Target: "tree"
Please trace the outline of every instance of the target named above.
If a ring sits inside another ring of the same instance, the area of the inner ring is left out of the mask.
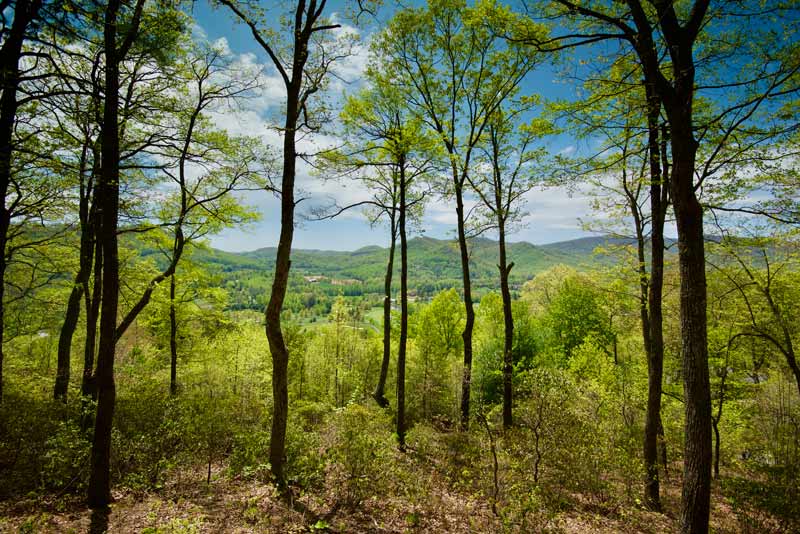
[[[234,137],[212,127],[209,118],[205,112],[219,102],[230,102],[253,87],[253,82],[247,79],[246,74],[234,72],[220,51],[212,47],[205,50],[193,50],[182,67],[186,91],[173,105],[175,135],[166,145],[165,155],[172,159],[162,169],[171,181],[172,194],[164,200],[158,213],[162,227],[171,227],[172,235],[166,239],[156,232],[156,243],[167,262],[166,267],[150,280],[138,300],[124,316],[117,329],[117,339],[121,337],[149,302],[156,287],[169,278],[172,301],[175,294],[175,272],[186,249],[207,235],[216,233],[227,227],[244,224],[254,219],[255,215],[237,201],[232,194],[237,189],[268,181],[270,160],[259,142],[255,138]],[[170,391],[173,395],[177,392],[176,370],[177,360],[175,308],[171,304],[171,363],[172,375]]]
[[[727,237],[713,250],[721,252],[721,261],[709,262],[723,276],[731,290],[738,295],[744,307],[744,320],[738,332],[731,338],[731,343],[742,336],[759,339],[771,346],[782,356],[794,379],[800,395],[800,368],[795,349],[798,333],[796,316],[792,312],[796,298],[793,289],[797,287],[797,255],[792,249],[792,243],[778,238],[755,238],[751,239]]]
[[[650,509],[661,510],[658,465],[658,444],[660,436],[663,444],[663,426],[660,420],[664,356],[662,302],[664,271],[664,225],[669,205],[669,182],[670,162],[667,148],[668,130],[660,119],[661,105],[657,97],[646,95],[642,85],[639,92],[619,94],[620,88],[638,73],[636,67],[621,61],[621,66],[612,70],[612,79],[602,80],[592,77],[586,84],[592,93],[581,101],[558,106],[560,113],[568,113],[573,127],[581,137],[602,135],[604,139],[599,152],[577,160],[577,177],[588,180],[597,196],[594,205],[608,215],[608,223],[592,225],[607,233],[625,238],[631,235],[630,228],[632,222],[639,282],[639,308],[643,342],[648,365],[648,398],[643,449],[645,464],[645,503]],[[641,108],[647,108],[646,118],[641,116]],[[598,103],[605,107],[601,111],[595,107]],[[646,257],[648,247],[650,251],[649,265]]]
[[[484,20],[504,18],[511,25],[526,25],[528,31],[534,33],[542,31],[539,27],[514,17],[493,1],[480,2],[475,8],[468,8],[464,0],[435,0],[425,8],[407,9],[397,13],[381,36],[377,45],[387,60],[387,67],[401,74],[408,105],[437,136],[446,155],[450,183],[441,186],[447,195],[455,200],[466,320],[463,333],[464,364],[463,369],[460,426],[465,430],[469,427],[470,394],[473,345],[472,341],[475,318],[470,273],[468,239],[468,214],[465,201],[476,150],[494,115],[504,101],[516,92],[522,80],[535,64],[533,57],[523,47],[506,43],[485,24]]]
[[[286,94],[281,185],[278,190],[281,202],[281,226],[273,282],[265,314],[266,329],[273,365],[273,411],[269,458],[272,473],[279,488],[285,488],[285,445],[288,410],[288,352],[281,328],[281,313],[288,283],[292,241],[294,232],[295,186],[297,151],[297,136],[300,129],[308,126],[313,117],[309,111],[311,97],[322,89],[331,64],[341,56],[325,48],[330,44],[322,36],[341,26],[323,17],[328,0],[297,0],[292,16],[287,22],[291,45],[284,50],[277,32],[259,27],[261,17],[257,11],[249,10],[250,5],[232,0],[219,0],[220,4],[228,7],[238,20],[247,25],[256,41],[267,54],[283,82]]]
[[[633,54],[641,70],[648,98],[660,101],[667,118],[670,138],[669,147],[673,165],[670,178],[670,189],[678,231],[679,259],[681,278],[681,321],[685,407],[685,451],[681,522],[683,532],[707,532],[710,501],[711,445],[711,407],[707,339],[705,257],[703,234],[703,210],[698,195],[699,186],[724,163],[717,159],[725,145],[734,144],[737,133],[764,103],[792,91],[791,80],[798,67],[795,56],[786,55],[794,46],[791,40],[794,30],[790,28],[773,49],[766,50],[761,43],[758,50],[748,45],[757,41],[750,35],[744,40],[742,21],[748,21],[748,33],[758,21],[769,27],[763,17],[773,17],[775,12],[757,5],[728,10],[727,6],[711,9],[709,0],[698,0],[679,6],[667,0],[629,0],[623,4],[601,1],[584,4],[566,0],[555,0],[550,7],[561,20],[582,25],[577,31],[546,39],[527,39],[538,49],[558,49],[611,40],[622,45],[614,52]],[[698,150],[704,134],[694,105],[697,91],[703,82],[709,94],[727,88],[741,98],[704,123],[722,131],[704,162],[698,162]],[[715,34],[733,38],[730,46],[710,49],[702,61],[696,62],[695,56],[707,36]],[[727,77],[711,71],[706,65],[714,65],[715,53],[726,58],[741,51],[736,61],[725,60]],[[754,75],[747,71],[742,82],[737,78],[735,66],[743,69],[752,65],[751,59],[760,55],[760,64]],[[698,65],[709,71],[701,82],[696,79]],[[738,35],[727,32],[732,19],[737,19]],[[780,6],[778,10],[791,17],[792,7]],[[660,58],[669,56],[670,63],[665,69]]]
[[[516,105],[503,106],[496,111],[493,119],[489,124],[487,145],[482,149],[489,172],[474,172],[467,178],[489,214],[488,226],[496,229],[498,235],[500,284],[504,322],[503,369],[503,425],[506,430],[512,426],[512,402],[514,326],[509,276],[515,262],[507,260],[506,236],[514,224],[520,224],[524,216],[524,196],[540,181],[533,166],[543,155],[541,151],[535,151],[530,148],[534,141],[551,130],[550,125],[541,120],[518,126],[522,116],[531,110],[535,100],[529,98]]]
[[[356,139],[350,138],[350,145],[346,147],[347,154],[339,153],[339,162],[352,168],[365,170],[368,174],[360,179],[378,189],[372,199],[355,205],[369,204],[390,217],[392,236],[390,248],[390,258],[385,278],[384,315],[384,355],[374,397],[381,406],[389,405],[383,394],[387,375],[391,346],[391,286],[395,240],[398,233],[400,238],[400,305],[401,311],[398,353],[397,390],[397,434],[401,450],[405,449],[405,379],[408,330],[408,257],[407,222],[411,216],[419,218],[426,191],[420,188],[419,183],[422,176],[429,172],[434,152],[430,136],[426,136],[421,123],[406,110],[400,93],[393,85],[387,72],[380,71],[379,57],[366,74],[371,85],[355,97],[348,99],[343,112],[343,125]]]
[[[344,147],[322,153],[323,161],[345,177],[353,177],[369,188],[373,197],[335,210],[332,217],[354,207],[367,207],[371,223],[388,216],[390,229],[389,257],[384,282],[383,323],[383,357],[378,381],[373,397],[380,406],[385,407],[389,404],[384,392],[391,352],[391,317],[392,281],[397,236],[401,237],[401,286],[406,285],[406,294],[401,289],[401,309],[403,297],[407,299],[407,281],[402,280],[408,271],[402,267],[404,261],[407,267],[407,241],[402,234],[407,232],[406,222],[410,217],[419,220],[427,191],[420,188],[420,179],[430,168],[433,147],[430,138],[425,136],[420,123],[404,108],[401,97],[385,72],[381,72],[379,60],[374,60],[366,75],[370,85],[358,94],[347,99],[341,115],[346,138]],[[405,328],[401,319],[401,338],[407,338],[407,317]],[[401,343],[400,352],[405,353],[405,344]]]
[[[119,208],[120,170],[119,93],[119,66],[128,53],[139,31],[145,0],[138,0],[130,14],[124,9],[123,14],[131,16],[124,32],[118,32],[121,4],[118,0],[109,0],[104,13],[104,38],[105,66],[103,119],[101,131],[101,170],[98,186],[98,242],[102,244],[103,268],[102,277],[102,297],[96,377],[98,400],[91,454],[91,466],[88,490],[88,503],[91,508],[106,508],[111,501],[110,484],[110,456],[112,423],[116,397],[114,371],[119,285],[119,273],[117,227],[117,217]]]
[[[5,284],[4,279],[6,268],[6,248],[11,220],[11,214],[6,204],[11,182],[14,126],[19,105],[17,93],[23,75],[20,68],[20,62],[23,55],[23,44],[33,27],[42,6],[42,0],[17,0],[13,5],[13,19],[9,28],[5,12],[12,2],[3,3],[2,32],[3,43],[0,47],[0,88],[3,92],[0,96],[0,191],[3,201],[0,211],[0,402],[2,401],[3,367],[3,308]]]

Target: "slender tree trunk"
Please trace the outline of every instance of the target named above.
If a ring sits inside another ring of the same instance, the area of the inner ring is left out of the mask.
[[[668,468],[668,453],[663,422],[660,418],[659,420],[658,433],[658,440],[660,456],[662,466],[665,480],[668,480],[669,475]]]
[[[70,362],[71,344],[74,332],[77,326],[80,314],[80,309],[83,287],[79,280],[84,274],[80,270],[75,279],[68,301],[64,321],[60,333],[58,345],[56,377],[54,387],[54,399],[59,400],[66,404],[67,400],[67,394],[70,376]]]
[[[111,501],[110,484],[110,466],[111,436],[116,396],[114,373],[115,348],[118,337],[117,317],[119,293],[118,220],[120,179],[119,87],[119,66],[129,50],[138,31],[145,0],[137,0],[121,46],[117,46],[120,0],[108,0],[105,11],[104,32],[105,66],[104,91],[105,98],[101,134],[101,172],[99,177],[97,211],[99,227],[96,237],[101,245],[103,270],[99,342],[95,385],[97,389],[97,409],[91,454],[91,466],[88,490],[88,503],[91,508],[106,508]]]
[[[719,468],[720,446],[720,434],[718,426],[719,423],[717,418],[712,418],[712,423],[714,435],[714,457],[713,462],[714,476],[715,480],[719,478]]]
[[[720,439],[719,424],[721,420],[726,392],[726,384],[727,380],[731,346],[729,341],[726,351],[726,355],[720,379],[720,388],[716,414],[712,416],[712,422],[715,441],[714,442],[714,447],[713,470],[715,479],[719,479],[720,444]]]
[[[408,290],[407,283],[408,267],[407,263],[406,204],[406,191],[405,162],[401,157],[400,166],[400,201],[399,224],[401,255],[401,317],[397,371],[397,432],[400,451],[405,451],[405,436],[406,432],[405,415],[405,379],[406,351],[408,328]]]
[[[0,209],[0,403],[3,397],[4,324],[5,312],[4,300],[5,278],[8,258],[7,249],[8,234],[11,222],[11,214],[5,203],[11,181],[12,141],[18,106],[17,92],[20,81],[19,63],[26,32],[32,21],[37,17],[41,4],[41,0],[18,0],[15,6],[12,25],[0,50],[0,87],[2,91],[0,98],[0,193],[2,197],[2,209]]]
[[[169,310],[170,328],[170,394],[174,396],[177,392],[177,325],[175,303],[175,276],[174,273],[170,276],[170,306]]]
[[[88,503],[91,508],[106,508],[112,500],[110,490],[110,461],[111,435],[116,395],[114,372],[119,283],[117,233],[117,221],[119,198],[119,134],[118,125],[119,61],[117,46],[117,32],[119,0],[109,0],[105,11],[104,45],[106,58],[105,71],[105,101],[101,134],[102,144],[102,167],[98,195],[98,214],[100,225],[97,237],[102,244],[103,265],[102,300],[96,379],[98,401],[91,455],[91,467],[88,491]]]
[[[391,238],[387,268],[384,281],[383,326],[383,357],[380,370],[379,379],[373,397],[379,406],[385,408],[389,406],[389,403],[385,396],[385,385],[387,378],[391,355],[391,304],[393,267],[396,242],[396,233],[395,212],[393,209],[390,215],[390,224]]]
[[[512,411],[513,399],[513,335],[514,327],[511,296],[509,284],[509,274],[514,265],[507,262],[505,235],[505,222],[502,215],[498,217],[499,227],[499,263],[501,292],[503,305],[504,325],[503,379],[503,425],[505,429],[509,429],[513,423]]]
[[[61,400],[66,404],[71,366],[71,347],[74,334],[79,320],[81,299],[84,294],[91,271],[92,266],[93,250],[92,220],[90,220],[90,201],[91,191],[84,179],[91,139],[87,136],[84,142],[79,165],[80,193],[79,217],[80,221],[80,253],[79,266],[69,298],[66,311],[59,338],[58,349],[56,378],[54,388],[54,400]]]
[[[299,72],[293,72],[293,82],[288,91],[283,151],[283,166],[281,196],[281,227],[276,259],[275,272],[270,297],[265,313],[266,331],[273,363],[273,412],[269,456],[272,474],[279,488],[285,488],[285,438],[288,413],[288,352],[281,329],[281,311],[286,292],[291,263],[290,258],[294,227],[294,188],[296,161],[295,135],[297,127],[300,83],[302,78],[302,64]],[[301,54],[296,48],[295,55]]]
[[[465,211],[463,197],[463,182],[456,178],[454,183],[455,189],[458,237],[462,271],[464,302],[466,314],[465,326],[462,334],[464,355],[462,382],[462,393],[460,409],[460,429],[465,432],[469,428],[470,408],[471,374],[473,352],[472,347],[472,340],[475,318],[471,292],[471,282],[469,262],[469,254],[466,234],[465,219]],[[457,170],[453,169],[454,176],[457,176]]]
[[[102,251],[103,247],[101,241],[95,237],[99,229],[95,220],[96,229],[94,234],[95,238],[94,269],[94,280],[90,297],[88,289],[88,282],[84,292],[87,298],[86,307],[86,338],[84,350],[84,360],[81,390],[82,398],[96,400],[96,392],[94,376],[94,366],[96,346],[97,327],[102,297],[103,261]]]
[[[651,276],[646,288],[647,325],[643,325],[648,367],[648,398],[645,424],[644,455],[646,477],[645,482],[645,503],[648,508],[655,511],[661,511],[660,486],[658,467],[658,435],[661,424],[661,406],[663,371],[663,326],[662,307],[664,255],[664,224],[666,209],[666,199],[663,194],[667,186],[663,183],[668,173],[666,157],[662,163],[661,141],[666,143],[666,139],[659,139],[659,120],[661,104],[652,83],[646,83],[648,114],[648,151],[650,170],[651,252]],[[643,248],[640,243],[640,261],[643,267],[644,258]]]
[[[94,366],[96,346],[97,327],[102,296],[102,271],[103,267],[102,256],[102,244],[96,238],[96,230],[92,233],[95,237],[94,270],[94,282],[90,294],[88,280],[84,289],[86,314],[86,337],[84,349],[84,357],[81,387],[81,428],[87,432],[93,425],[94,410],[92,402],[96,400],[96,380],[94,374]],[[99,224],[95,221],[95,225]]]

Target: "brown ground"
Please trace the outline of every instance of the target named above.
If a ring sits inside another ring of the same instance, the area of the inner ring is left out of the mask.
[[[504,532],[501,520],[494,516],[487,500],[448,490],[444,485],[429,486],[429,498],[424,502],[411,502],[401,496],[386,498],[370,497],[356,506],[330,505],[336,500],[332,495],[308,494],[296,498],[294,504],[287,504],[276,496],[270,487],[258,482],[231,479],[219,472],[208,486],[200,473],[185,473],[158,493],[137,494],[132,492],[115,494],[116,501],[107,515],[87,510],[78,496],[40,498],[0,503],[0,533],[90,533],[99,532],[156,534],[337,532],[344,533],[485,533]],[[573,510],[542,519],[538,526],[525,528],[529,532],[598,533],[661,533],[677,531],[677,516],[680,494],[679,486],[667,483],[664,494],[665,514],[648,512],[632,506],[610,510],[596,510],[589,504],[576,506]],[[712,504],[712,532],[731,533],[739,531],[736,520],[721,496],[715,495]]]

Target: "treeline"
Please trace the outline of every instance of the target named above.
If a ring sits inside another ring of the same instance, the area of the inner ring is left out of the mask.
[[[280,147],[267,147],[263,138],[234,135],[218,126],[221,113],[263,90],[264,74],[193,32],[187,6],[148,0],[95,2],[16,0],[3,4],[0,127],[2,342],[18,356],[37,352],[49,364],[48,339],[56,339],[52,397],[68,408],[29,412],[34,421],[65,420],[63,440],[76,446],[74,460],[81,462],[82,440],[91,440],[86,487],[90,507],[105,508],[111,501],[113,451],[144,430],[151,480],[158,480],[169,447],[146,429],[148,416],[190,424],[178,401],[160,402],[162,414],[142,413],[135,395],[117,403],[117,378],[143,375],[140,334],[169,354],[169,394],[179,398],[179,346],[198,333],[217,344],[203,364],[208,374],[239,352],[236,337],[257,327],[226,312],[228,293],[190,264],[191,249],[205,236],[252,221],[257,215],[241,202],[241,190],[263,190],[280,200],[280,230],[272,277],[254,281],[264,301],[242,279],[227,288],[250,308],[263,306],[270,365],[251,358],[240,380],[271,389],[267,435],[246,431],[262,415],[236,401],[241,385],[226,375],[214,379],[232,394],[203,405],[203,410],[243,410],[240,429],[227,429],[226,439],[258,437],[258,453],[281,494],[289,490],[290,451],[305,439],[290,431],[291,402],[306,400],[336,409],[369,395],[391,412],[398,448],[406,452],[413,423],[430,422],[474,436],[476,422],[484,426],[495,461],[492,510],[501,502],[497,442],[484,408],[496,405],[504,433],[522,432],[512,444],[534,459],[533,484],[538,484],[546,443],[559,450],[568,429],[589,439],[578,449],[592,458],[562,458],[562,465],[597,465],[601,458],[627,462],[614,472],[644,475],[644,506],[661,512],[666,448],[682,454],[681,530],[708,532],[713,472],[718,471],[726,403],[741,402],[762,416],[778,403],[781,415],[765,419],[781,450],[753,438],[760,452],[744,451],[757,465],[776,466],[769,481],[786,494],[796,491],[797,449],[796,398],[782,389],[788,376],[800,388],[791,295],[796,286],[797,169],[798,7],[795,3],[718,5],[708,2],[524,2],[521,10],[492,1],[433,0],[423,7],[398,9],[373,35],[361,85],[335,110],[325,104],[339,61],[357,51],[357,37],[323,0],[302,0],[281,9],[228,0],[213,5],[249,31],[280,86]],[[297,182],[300,157],[315,166],[320,179],[358,183],[369,195],[352,205],[315,206],[312,216],[325,220],[357,207],[388,228],[389,251],[383,281],[383,331],[376,344],[366,338],[343,299],[331,303],[327,330],[314,337],[293,323],[287,309],[328,306],[292,292],[292,241],[302,194]],[[633,238],[632,278],[598,283],[574,273],[537,277],[515,302],[510,282],[515,263],[505,239],[525,218],[524,201],[546,182],[592,188],[607,228]],[[432,197],[453,206],[461,281],[417,310],[410,301],[409,239]],[[487,231],[497,236],[497,292],[478,296],[472,259],[474,237]],[[578,87],[576,98],[544,103],[529,82],[564,64]],[[209,465],[226,453],[234,459],[251,445],[215,440],[212,411],[204,411],[190,431],[204,435]],[[0,388],[5,427],[34,422],[18,412],[32,386],[23,375],[9,402]],[[586,139],[589,149],[548,155],[548,141],[559,132]],[[163,257],[141,263],[121,242],[127,233],[149,242]],[[354,407],[345,412],[340,442],[360,443],[356,427],[368,418]],[[347,13],[353,24],[376,20],[377,3],[356,1]],[[677,272],[672,272],[665,251],[665,227],[677,228]],[[22,437],[4,440],[12,471],[23,465]],[[333,132],[337,148],[308,147],[306,137]],[[120,443],[115,421],[140,421]],[[604,409],[611,404],[622,410],[622,421]],[[75,362],[73,346],[81,347],[84,359]],[[724,236],[709,246],[704,234]],[[682,415],[668,412],[673,397]]]

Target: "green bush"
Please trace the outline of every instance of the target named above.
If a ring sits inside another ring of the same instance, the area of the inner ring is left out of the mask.
[[[249,478],[255,478],[266,482],[270,480],[270,467],[268,459],[270,438],[270,431],[253,429],[237,433],[233,436],[231,453],[228,460],[231,473]]]
[[[74,422],[69,421],[60,423],[55,432],[44,443],[45,452],[42,458],[42,468],[40,472],[40,484],[42,488],[62,490],[68,489],[79,490],[84,487],[88,479],[88,463],[91,445],[84,432]]]
[[[327,455],[329,460],[329,486],[341,489],[340,498],[347,504],[356,505],[370,494],[379,493],[385,485],[388,472],[386,465],[394,447],[394,443],[389,431],[390,421],[385,412],[376,408],[355,404],[351,404],[336,412],[329,418]]]

